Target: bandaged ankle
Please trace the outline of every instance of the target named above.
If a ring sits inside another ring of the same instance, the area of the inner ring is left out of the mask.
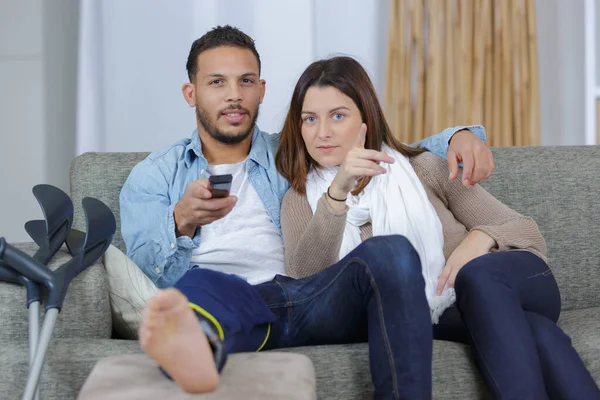
[[[213,352],[216,368],[220,372],[224,366],[227,358],[227,354],[224,342],[224,332],[221,326],[214,316],[213,316],[201,307],[191,302],[187,304],[196,312],[199,319],[200,325],[204,332],[208,340],[210,346]]]

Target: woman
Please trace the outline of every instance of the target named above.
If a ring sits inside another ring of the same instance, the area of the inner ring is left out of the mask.
[[[297,83],[281,136],[275,162],[280,172],[293,186],[284,197],[281,213],[287,273],[297,279],[326,271],[371,236],[400,235],[406,237],[418,255],[425,288],[423,295],[428,305],[436,339],[472,342],[475,359],[485,382],[495,398],[570,399],[596,399],[600,392],[567,337],[556,324],[560,311],[560,296],[557,284],[546,262],[546,246],[535,222],[506,207],[479,186],[467,190],[458,180],[449,182],[447,164],[434,155],[406,147],[393,138],[370,80],[359,63],[346,56],[317,61],[307,68]],[[416,319],[407,322],[400,330],[422,330],[423,326],[415,326]],[[415,357],[408,357],[402,362],[417,362]],[[417,361],[431,366],[431,359]],[[410,381],[419,385],[421,376]],[[390,341],[403,340],[390,335]],[[422,357],[429,352],[420,349]]]

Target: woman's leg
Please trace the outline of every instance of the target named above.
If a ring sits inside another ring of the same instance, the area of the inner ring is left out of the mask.
[[[495,398],[536,399],[548,399],[536,344],[523,309],[530,309],[557,320],[560,309],[560,298],[557,286],[549,268],[541,259],[531,253],[519,251],[491,253],[474,259],[460,270],[456,280],[457,306],[470,334],[475,358],[483,378]]]
[[[455,304],[453,306],[445,310],[443,314],[440,317],[438,323],[433,325],[433,336],[434,340],[438,340],[456,342],[466,344],[470,344],[470,340],[468,331]]]
[[[571,343],[571,339],[561,330],[555,322],[544,316],[530,311],[524,311],[536,342],[547,393],[551,399],[558,399],[571,400],[581,399],[600,400],[600,390]]]
[[[283,346],[298,346],[369,341],[370,364],[376,399],[431,399],[431,360],[432,338],[430,313],[425,294],[424,284],[418,255],[408,240],[401,236],[373,237],[364,242],[338,263],[315,275],[304,279],[279,281],[282,293],[285,293],[286,301],[278,303],[269,301],[268,296],[261,294],[274,313],[280,315],[287,315],[279,329],[288,333]],[[260,294],[263,288],[257,287]]]
[[[555,326],[554,335],[561,330],[556,325],[560,311],[560,296],[558,287],[550,269],[540,258],[529,252],[523,251],[508,251],[488,254],[473,260],[462,268],[456,279],[457,306],[470,335],[476,361],[483,377],[495,398],[547,399],[552,392],[546,390],[544,361],[539,351],[539,339],[531,325],[531,319],[528,313],[533,313],[545,318]],[[578,358],[574,349],[570,346],[562,346],[563,350],[571,354],[571,359]],[[575,372],[580,379],[584,379],[587,372],[584,367]],[[564,372],[574,365],[563,364]]]

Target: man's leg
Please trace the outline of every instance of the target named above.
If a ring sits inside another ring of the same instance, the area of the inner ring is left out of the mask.
[[[309,345],[360,342],[369,339],[370,361],[376,398],[415,399],[431,398],[431,320],[424,290],[424,284],[418,255],[406,238],[399,236],[370,238],[338,263],[315,276],[299,280],[281,279],[254,287],[256,292],[246,290],[250,286],[224,274],[214,276],[219,282],[210,285],[201,275],[215,272],[203,270],[192,270],[176,285],[189,299],[190,303],[198,305],[213,316],[222,328],[229,352],[254,351],[263,345],[265,349]],[[201,313],[193,313],[189,307],[187,315],[205,319]],[[259,302],[253,297],[255,293],[261,296]]]
[[[279,346],[297,346],[359,342],[368,340],[371,372],[377,399],[431,399],[431,368],[432,334],[430,313],[425,294],[425,286],[418,255],[408,240],[401,236],[374,237],[364,242],[339,262],[314,276],[298,280],[277,280],[285,297],[285,301],[271,301],[270,296],[260,284],[257,289],[267,304],[275,314],[285,316],[277,328],[286,333]],[[274,289],[270,285],[267,290],[272,294]]]
[[[176,382],[183,390],[189,393],[203,393],[213,391],[218,383],[218,372],[213,359],[213,354],[206,336],[193,312],[189,307],[187,298],[178,289],[167,289],[158,293],[148,301],[139,333],[140,343],[145,352],[159,364]]]
[[[188,272],[174,287],[179,290],[187,297],[190,307],[199,319],[210,324],[219,332],[227,353],[248,352],[257,351],[265,341],[270,330],[268,325],[277,321],[277,317],[268,308],[255,287],[236,276],[201,268],[197,268]],[[262,285],[277,285],[271,281]]]
[[[253,287],[246,282],[237,277],[205,269],[195,269],[190,271],[176,284],[175,288],[160,292],[148,302],[140,333],[140,340],[143,348],[161,367],[163,371],[187,392],[200,393],[213,390],[218,382],[218,371],[223,365],[227,352],[256,351],[265,340],[271,324],[276,318],[266,306]],[[210,343],[202,326],[213,333]]]
[[[491,253],[477,258],[466,264],[460,271],[456,280],[457,305],[470,335],[475,358],[483,378],[492,394],[497,398],[548,399],[535,338],[524,310],[540,314],[553,321],[557,321],[560,310],[560,296],[556,282],[548,266],[538,257],[531,253],[523,251]]]

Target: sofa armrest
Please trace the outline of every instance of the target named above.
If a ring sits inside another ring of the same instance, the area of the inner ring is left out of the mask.
[[[62,310],[58,318],[53,337],[60,338],[70,338],[74,337],[89,338],[111,338],[112,324],[109,300],[107,275],[101,259],[74,278],[69,287]],[[24,287],[3,282],[0,282],[0,319],[3,323],[0,329],[0,340],[26,340],[28,335],[28,313],[26,301],[26,292]],[[50,262],[49,267],[54,270],[72,258],[64,246]],[[28,254],[33,255],[38,247],[36,243],[17,243],[12,245]],[[43,316],[43,306],[41,312]]]

